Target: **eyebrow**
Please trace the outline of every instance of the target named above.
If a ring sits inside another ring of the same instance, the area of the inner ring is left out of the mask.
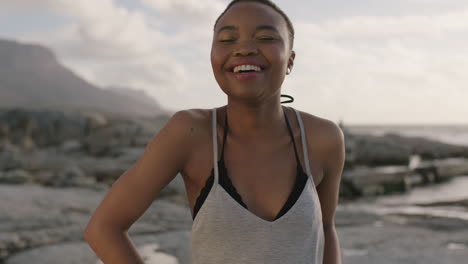
[[[277,33],[279,33],[279,32],[275,27],[267,25],[261,25],[256,28],[256,31],[265,30],[269,30],[273,31]],[[218,34],[223,31],[226,30],[238,30],[238,27],[230,25],[226,26],[224,26],[219,29],[217,33]]]

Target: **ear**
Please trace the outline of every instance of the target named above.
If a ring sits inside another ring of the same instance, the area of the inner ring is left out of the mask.
[[[290,56],[288,60],[288,69],[289,67],[291,71],[292,69],[294,64],[295,54],[296,56],[295,51],[291,50]]]

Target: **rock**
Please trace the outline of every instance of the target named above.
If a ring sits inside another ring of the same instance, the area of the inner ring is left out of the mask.
[[[61,172],[58,176],[56,176],[53,182],[52,186],[61,187],[83,187],[95,185],[96,181],[95,179],[91,177],[87,177],[81,169],[75,166],[73,167],[69,167],[62,171]]]
[[[0,171],[4,171],[14,169],[20,167],[22,162],[21,153],[20,149],[12,144],[8,141],[5,141],[3,145],[1,146],[0,147]]]
[[[90,154],[96,156],[110,156],[112,152],[112,149],[126,147],[132,147],[136,146],[135,138],[141,137],[142,129],[139,125],[131,122],[127,122],[115,123],[97,130],[93,133],[87,136],[84,141],[84,146],[86,151]],[[149,137],[144,141],[148,141],[151,139]]]
[[[335,221],[336,226],[351,226],[371,224],[381,220],[381,217],[376,214],[369,211],[361,210],[354,208],[352,205],[348,207],[346,203],[338,204],[336,211],[336,223]]]
[[[114,158],[108,158],[80,157],[75,159],[76,164],[81,168],[86,175],[94,178],[97,182],[101,182],[106,183],[110,186],[114,181],[134,164],[127,162]]]
[[[139,254],[144,260],[146,264],[190,264],[189,260],[188,251],[190,235],[190,231],[173,231],[157,234],[139,235],[131,236],[132,241],[136,247]],[[92,264],[103,263],[95,254],[86,242],[75,241],[42,247],[28,250],[15,254],[6,260],[6,264],[19,264],[30,263],[33,258],[35,263],[40,264]]]
[[[447,158],[449,159],[435,160],[431,162],[432,164],[435,168],[438,179],[442,180],[450,178],[456,176],[464,175],[468,175],[468,159],[466,158]]]
[[[21,156],[21,162],[20,166],[24,169],[32,172],[44,170],[60,171],[66,168],[75,166],[76,162],[73,157],[69,157],[62,154],[53,149],[42,149],[37,151]]]
[[[21,240],[21,238],[16,234],[12,232],[0,232],[0,261],[6,258],[10,253],[19,248],[24,248],[26,245],[25,241]]]
[[[407,166],[383,166],[372,168],[361,166],[350,170],[344,171],[342,175],[342,185],[347,186],[355,192],[357,191],[361,196],[386,194],[396,192],[404,192],[406,187],[405,183],[405,179],[410,172]]]
[[[20,147],[23,153],[30,153],[36,150],[37,148],[36,144],[33,139],[29,136],[25,136],[22,141],[20,145]]]
[[[382,136],[378,136],[361,134],[353,134],[347,133],[345,137],[346,150],[347,154],[346,163],[350,168],[354,165],[380,166],[393,165],[408,165],[409,158],[413,155],[418,155],[425,159],[441,159],[455,157],[463,157],[468,158],[468,147],[448,144],[420,137],[407,137],[392,133],[388,133]]]
[[[80,141],[76,140],[68,140],[64,142],[63,142],[60,147],[60,151],[66,154],[70,154],[80,152],[82,149],[82,144]]]
[[[41,185],[48,186],[52,186],[54,185],[54,181],[56,176],[55,172],[50,170],[44,169],[45,170],[36,171],[34,175],[35,182]]]
[[[112,157],[117,158],[122,161],[126,161],[130,163],[134,163],[135,162],[141,157],[145,150],[144,148],[140,147],[118,147],[111,149],[108,154]]]
[[[1,140],[5,139],[9,137],[10,131],[8,124],[4,123],[0,123],[0,140]]]
[[[468,233],[468,229],[460,229],[456,232],[434,231],[427,229],[414,226],[406,226],[402,224],[383,221],[378,224],[369,225],[347,226],[337,227],[337,232],[342,250],[343,256],[343,263],[356,264],[371,264],[376,263],[383,264],[406,263],[422,263],[429,264],[452,263],[465,263],[468,256],[468,250],[461,250],[457,252],[451,251],[447,249],[448,245],[453,242],[466,245]]]
[[[44,264],[48,263],[53,264],[53,263],[74,264],[93,264],[97,263],[96,258],[90,251],[89,246],[83,242],[67,242],[69,243],[64,243],[52,245],[46,245],[42,247],[39,247],[22,251],[13,255],[4,262],[7,264],[20,264],[31,263],[31,260],[38,264],[42,263]]]
[[[26,171],[19,169],[14,170],[1,172],[0,173],[0,183],[11,184],[21,184],[33,181],[33,177]]]
[[[352,164],[355,165],[380,166],[400,164],[407,164],[410,154],[410,149],[405,145],[399,144],[390,138],[388,137],[365,135],[348,135],[346,139],[345,139],[347,151],[351,154],[349,158],[352,158]]]
[[[409,164],[412,166],[380,166],[376,167],[356,166],[354,168],[344,170],[342,177],[340,188],[340,195],[346,198],[354,198],[358,196],[376,195],[387,194],[397,192],[403,192],[415,186],[433,183],[446,180],[455,176],[468,175],[468,159],[464,158],[450,158],[438,160],[420,160]]]
[[[103,114],[96,112],[89,112],[83,114],[85,119],[85,134],[88,135],[94,132],[96,129],[107,126],[109,123],[107,119]]]
[[[52,254],[60,254],[60,248],[67,252],[75,252],[76,242],[85,245],[83,238],[83,232],[92,214],[108,190],[96,191],[88,189],[70,187],[65,189],[45,187],[34,185],[0,185],[0,253],[4,256],[16,256],[6,261],[22,261],[26,259],[30,262],[32,256],[37,256],[33,263],[56,263],[54,262],[37,262],[54,258],[46,256],[45,252]],[[192,221],[189,209],[158,199],[148,209],[129,230],[129,234],[132,238],[145,235],[153,239],[163,233],[177,231],[189,231]],[[144,244],[155,242],[161,246],[161,250],[170,254],[183,255],[188,238],[182,232],[179,239],[175,232],[159,239],[146,240]],[[65,261],[80,261],[80,255],[72,255],[62,254],[60,258],[55,260],[61,263],[69,263]],[[89,247],[84,260],[95,259],[92,251]],[[48,247],[54,245],[61,245],[65,247],[57,247],[53,250],[47,251]],[[76,253],[81,254],[86,247]],[[0,262],[4,261],[6,257],[2,257]],[[82,263],[97,263],[95,262],[78,262]],[[10,263],[23,263],[21,262],[6,262]],[[73,245],[70,249],[67,245]]]
[[[76,113],[67,113],[59,111],[47,110],[30,110],[17,108],[15,109],[9,109],[4,111],[0,111],[0,123],[3,123],[7,125],[9,129],[8,137],[13,144],[20,145],[25,136],[29,136],[36,144],[38,148],[54,145],[57,145],[66,140],[83,138],[85,126],[85,119]]]

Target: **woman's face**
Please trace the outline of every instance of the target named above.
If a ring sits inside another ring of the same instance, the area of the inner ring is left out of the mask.
[[[218,22],[215,28],[211,53],[211,62],[215,78],[221,88],[228,96],[246,100],[261,100],[279,96],[281,86],[285,77],[288,65],[292,66],[295,54],[290,50],[287,25],[282,16],[269,6],[253,2],[244,2],[233,5]],[[250,65],[255,67],[245,67]]]

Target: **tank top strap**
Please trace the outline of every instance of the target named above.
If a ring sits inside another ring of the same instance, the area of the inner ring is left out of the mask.
[[[303,149],[304,163],[306,168],[306,172],[313,182],[313,180],[310,168],[307,147],[306,139],[307,140],[303,123],[302,119],[299,112],[295,109],[296,108],[291,107],[295,112],[298,120],[301,131],[302,149]]]
[[[219,178],[218,159],[218,153],[217,134],[217,127],[216,123],[217,119],[216,114],[216,108],[212,108],[212,126],[213,146],[213,161],[214,179],[214,183],[212,188],[216,188],[217,184],[218,186]]]
[[[296,146],[292,130],[287,117],[285,112],[283,108],[283,111],[287,126],[290,136],[292,140],[295,153],[296,161],[299,166],[301,165],[300,160],[298,155]]]
[[[228,128],[228,119],[227,112],[226,110],[225,117],[225,122],[223,132],[223,141],[221,153],[220,162],[224,164],[224,151],[225,147],[226,139]]]

